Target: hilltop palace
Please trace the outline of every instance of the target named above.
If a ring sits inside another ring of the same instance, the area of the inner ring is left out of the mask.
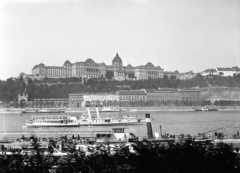
[[[32,74],[28,74],[22,73],[18,76],[22,76],[25,78],[37,79],[50,78],[67,78],[76,77],[80,78],[80,77],[89,79],[92,78],[101,78],[101,77],[105,78],[108,72],[112,73],[114,79],[119,81],[124,80],[145,80],[150,78],[152,79],[163,78],[165,75],[169,77],[174,76],[180,80],[187,80],[195,77],[198,74],[191,71],[183,73],[181,73],[177,70],[173,72],[169,71],[164,71],[164,69],[159,66],[154,66],[150,61],[145,65],[136,66],[134,67],[130,64],[123,66],[122,60],[118,54],[112,59],[112,65],[106,65],[104,62],[100,63],[95,62],[90,58],[85,61],[72,63],[67,59],[62,66],[47,66],[41,62],[39,65],[35,65],[32,69]],[[209,69],[199,73],[203,76],[215,75],[228,76],[232,76],[235,74],[240,74],[240,68],[236,66],[231,68],[223,68]]]
[[[128,66],[123,66],[123,64],[122,60],[119,56],[117,53],[116,55],[112,61],[112,65],[107,65],[104,63],[97,63],[92,60],[93,59],[88,59],[84,62],[78,62],[72,63],[68,60],[64,63],[62,67],[58,66],[47,66],[42,63],[38,65],[35,65],[32,70],[32,77],[35,78],[66,78],[77,77],[92,78],[96,78],[105,77],[107,71],[112,71],[114,75],[114,79],[119,80],[125,80],[125,79],[129,80],[135,77],[137,81],[138,80],[146,79],[150,78],[154,79],[159,78],[163,78],[164,75],[163,70],[160,66],[155,66],[151,63],[149,62],[145,65],[138,66],[134,67],[130,64],[126,65]]]

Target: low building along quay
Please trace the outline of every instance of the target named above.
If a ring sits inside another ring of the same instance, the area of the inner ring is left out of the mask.
[[[104,105],[103,102],[107,105],[117,105],[117,103],[141,102],[154,101],[182,101],[180,100],[187,101],[194,101],[196,102],[201,100],[201,90],[197,89],[179,89],[163,88],[158,89],[153,89],[131,90],[120,90],[114,93],[70,93],[68,98],[33,98],[32,100],[28,100],[28,95],[26,94],[18,95],[18,100],[19,104],[23,99],[29,108],[53,108],[76,107],[82,107],[94,105],[98,105],[100,106]]]

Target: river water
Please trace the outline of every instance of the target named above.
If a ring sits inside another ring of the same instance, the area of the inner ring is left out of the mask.
[[[227,127],[226,130],[222,129],[221,131],[230,134],[240,130],[240,111],[227,111],[219,112],[221,111],[211,112],[201,112],[169,111],[151,111],[149,112],[141,111],[139,112],[130,113],[130,115],[136,116],[136,115],[140,118],[145,118],[145,114],[149,113],[152,119],[153,132],[160,132],[160,126],[161,124],[163,134],[167,133],[170,134],[191,134],[195,135],[201,133],[209,131],[233,124],[236,124],[231,127]],[[63,127],[59,128],[54,127],[42,128],[24,128],[25,123],[26,119],[30,119],[33,114],[7,113],[0,113],[0,132],[24,132],[28,131],[36,135],[38,131],[46,131],[44,132],[53,131],[84,131],[102,131],[111,130],[113,126],[103,127]],[[138,136],[147,136],[147,129],[146,125],[134,125],[130,126],[124,126],[128,132],[131,132]],[[107,116],[118,117],[120,113],[102,113],[101,115],[102,117]],[[64,113],[73,116],[79,116],[83,113]]]

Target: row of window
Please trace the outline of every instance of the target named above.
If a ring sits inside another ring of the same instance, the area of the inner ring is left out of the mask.
[[[146,101],[143,99],[121,99],[123,100],[119,100],[124,102],[127,101],[125,102],[129,101],[131,102],[140,101]]]
[[[144,95],[123,95],[119,97],[122,98],[126,98],[130,97],[131,98],[135,98],[140,97],[138,98],[148,97]]]
[[[78,73],[80,74],[76,74],[73,76],[83,77],[81,76],[86,77],[94,78],[98,78],[101,76],[97,73],[98,74],[82,74]]]
[[[178,100],[180,98],[178,97],[160,97],[154,98],[156,97],[152,98],[148,98],[148,100],[163,100],[167,99],[174,100]]]
[[[72,123],[77,123],[77,121],[36,121],[33,123],[62,123],[63,124],[71,122]]]
[[[71,98],[68,100],[82,100],[84,98]]]
[[[153,96],[157,97],[162,96],[179,96],[179,93],[155,93],[154,95],[150,95],[148,96]]]

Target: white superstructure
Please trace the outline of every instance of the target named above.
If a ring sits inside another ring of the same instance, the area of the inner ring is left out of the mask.
[[[56,115],[36,116],[32,116],[31,120],[26,120],[26,126],[29,127],[57,127],[86,126],[107,126],[118,125],[137,124],[144,124],[145,120],[135,117],[127,115],[123,115],[120,117],[112,118],[114,117],[101,117],[99,114],[98,108],[96,109],[97,115],[97,117],[92,117],[89,108],[87,108],[88,114],[83,114],[83,115],[79,117],[81,118],[68,115]]]
[[[92,114],[91,116],[89,108],[87,108],[88,114],[86,115],[82,115],[79,120],[79,125],[82,126],[86,125],[97,126],[104,126],[119,125],[136,124],[145,124],[145,120],[139,119],[136,117],[125,115],[122,116],[117,118],[109,117],[101,117],[99,114],[98,108],[96,108],[97,116],[98,117],[92,117]]]
[[[100,109],[99,112],[118,112],[122,111],[121,108],[115,107],[104,107]]]
[[[64,127],[75,126],[79,126],[79,121],[77,117],[73,117],[69,115],[48,115],[44,116],[31,116],[33,117],[29,120],[26,120],[26,126],[31,127]]]

